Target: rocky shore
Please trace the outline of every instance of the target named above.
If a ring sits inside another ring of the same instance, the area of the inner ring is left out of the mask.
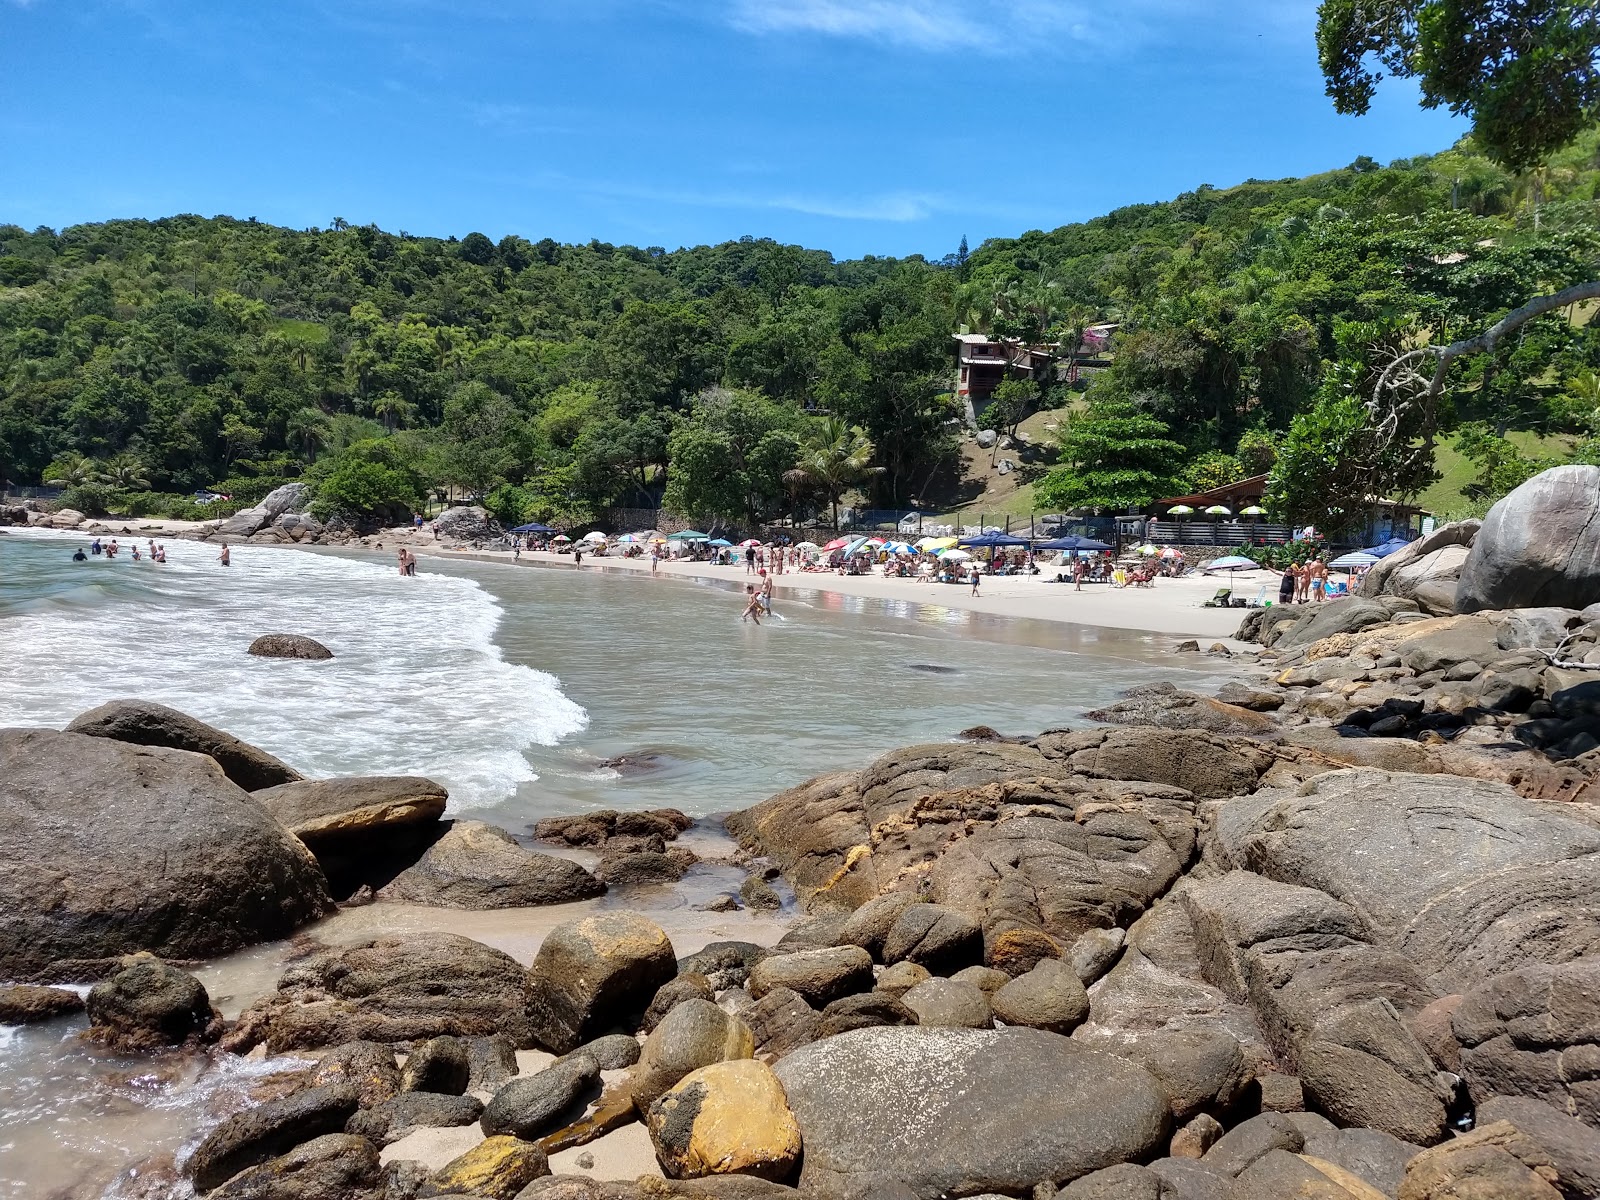
[[[439,933],[320,945],[313,931],[275,989],[226,1022],[182,962],[288,934],[342,904],[390,899],[457,908],[526,908],[679,879],[692,863],[679,812],[593,813],[544,821],[528,836],[446,818],[443,788],[397,776],[316,781],[192,718],[133,700],[104,706],[61,731],[0,731],[0,811],[13,835],[0,851],[0,974],[29,983],[0,991],[6,1019],[64,1020],[77,996],[37,985],[89,978],[89,1036],[132,1051],[172,1045],[297,1060],[258,1103],[219,1121],[175,1168],[199,1193],[228,1200],[398,1200],[435,1196],[625,1200],[670,1196],[819,1200],[1015,1197],[1082,1200],[1553,1200],[1600,1196],[1600,673],[1600,589],[1600,553],[1581,514],[1560,554],[1532,538],[1545,501],[1571,507],[1568,479],[1517,492],[1485,521],[1410,547],[1350,601],[1250,612],[1237,677],[1215,696],[1146,687],[1089,716],[1096,723],[1018,737],[979,727],[960,742],[910,746],[792,788],[727,818],[749,878],[722,906],[776,907],[790,889],[799,915],[775,947],[725,940],[682,955],[650,914],[618,905],[555,925],[528,964],[470,938]],[[649,1169],[618,1180],[595,1167],[621,1146],[646,1154]]]

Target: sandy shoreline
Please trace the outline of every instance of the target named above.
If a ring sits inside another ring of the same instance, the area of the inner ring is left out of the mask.
[[[773,578],[780,614],[782,598],[805,599],[818,593],[896,602],[986,615],[1216,641],[1231,639],[1243,617],[1243,609],[1205,609],[1201,604],[1230,582],[1236,594],[1252,600],[1265,587],[1267,596],[1275,596],[1277,573],[1263,571],[1157,580],[1152,588],[1115,588],[1108,584],[1087,584],[1080,593],[1072,585],[1053,583],[1054,569],[1043,567],[1040,576],[984,577],[979,596],[973,596],[969,586],[819,572],[786,574]],[[517,560],[510,551],[450,549],[416,540],[405,530],[338,545],[308,547],[288,541],[273,548],[345,549],[390,554],[402,543],[418,555],[549,569],[650,573],[649,558],[585,557],[581,568],[574,567],[573,556],[526,550]],[[740,587],[754,579],[741,562],[731,566],[662,560],[659,573],[666,578],[711,580]],[[195,535],[208,527],[192,522],[112,519],[96,523],[111,527],[115,536],[197,539]],[[234,554],[247,554],[256,546],[244,539],[234,543]],[[70,530],[68,535],[85,536],[84,530]]]

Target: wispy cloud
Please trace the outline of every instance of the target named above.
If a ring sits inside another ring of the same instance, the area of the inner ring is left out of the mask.
[[[1092,7],[1073,0],[794,0],[733,0],[727,19],[735,29],[752,34],[807,33],[885,43],[932,51],[962,48],[985,52],[1013,45],[1015,37],[1036,38],[1042,35],[1092,36]]]

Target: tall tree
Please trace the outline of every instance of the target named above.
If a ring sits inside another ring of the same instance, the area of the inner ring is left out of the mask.
[[[1055,509],[1095,508],[1119,512],[1144,506],[1175,488],[1185,447],[1171,438],[1167,425],[1124,400],[1093,398],[1085,412],[1068,421],[1059,436],[1061,462],[1034,486],[1035,505]]]

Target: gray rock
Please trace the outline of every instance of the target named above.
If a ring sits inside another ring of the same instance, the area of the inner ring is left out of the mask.
[[[873,989],[872,958],[863,950],[853,945],[772,955],[759,962],[750,973],[750,992],[758,1000],[773,988],[786,988],[796,993],[813,1006],[823,1006],[843,996]]]
[[[486,1136],[508,1135],[531,1141],[559,1129],[580,1115],[585,1104],[599,1094],[599,1067],[594,1059],[586,1055],[572,1055],[529,1077],[520,1077],[503,1084],[483,1110],[479,1123]]]
[[[325,645],[305,635],[278,633],[260,635],[252,641],[247,652],[254,656],[271,658],[309,660],[315,661],[332,659],[334,655]]]
[[[468,542],[488,540],[502,536],[503,529],[487,510],[479,506],[454,506],[443,511],[432,522],[433,531],[440,540]]]
[[[1600,466],[1573,465],[1547,469],[1522,484],[1490,508],[1462,570],[1456,600],[1457,612],[1557,606],[1582,609],[1600,595],[1600,471]]]
[[[993,968],[981,966],[971,966],[956,972],[949,977],[952,981],[970,984],[977,987],[987,997],[991,997],[1012,980],[1012,976]]]
[[[994,1031],[882,1027],[851,1031],[793,1052],[775,1067],[800,1126],[805,1149],[800,1189],[839,1193],[852,1180],[885,1175],[903,1183],[921,1200],[997,1190],[1015,1194],[1042,1180],[1068,1180],[1148,1154],[1162,1143],[1168,1132],[1167,1102],[1158,1084],[1141,1068],[1117,1058],[1085,1050],[1057,1035],[1022,1028]]]
[[[1398,1193],[1407,1163],[1423,1149],[1419,1146],[1404,1142],[1378,1130],[1366,1129],[1335,1130],[1332,1137],[1313,1145],[1311,1138],[1306,1141],[1305,1152],[1344,1169],[1389,1197]]]
[[[969,915],[939,905],[918,903],[907,907],[893,923],[886,934],[883,949],[884,961],[889,964],[905,961],[915,962],[935,974],[948,974],[983,960],[983,936],[981,926]]]
[[[477,1037],[504,1034],[519,1048],[534,1045],[528,1010],[529,973],[506,953],[458,935],[430,932],[383,938],[344,949],[319,954],[286,970],[276,991],[247,1008],[222,1044],[241,1053],[263,1042],[271,1054],[365,1040],[379,1042],[417,1041],[443,1035]]]
[[[919,1025],[933,1027],[978,1029],[985,1030],[992,1027],[993,1021],[989,1000],[981,989],[967,982],[933,977],[908,991],[901,998],[901,1003],[915,1014]]]
[[[439,1128],[468,1126],[478,1121],[484,1110],[484,1104],[475,1097],[422,1091],[408,1091],[357,1112],[346,1124],[346,1132],[368,1138],[381,1147],[404,1138],[419,1128]]]
[[[1162,1200],[1230,1200],[1232,1177],[1208,1167],[1201,1161],[1169,1157],[1156,1160],[1148,1168],[1162,1183]]]
[[[877,978],[874,990],[893,996],[898,997],[931,977],[931,973],[925,968],[910,962],[901,962],[885,969]]]
[[[326,1134],[299,1145],[285,1154],[236,1175],[211,1194],[211,1200],[384,1200],[386,1186],[377,1146],[368,1138],[346,1134]]]
[[[741,1012],[740,1017],[751,1031],[754,1043],[764,1059],[771,1060],[779,1058],[821,1037],[822,1016],[800,996],[786,987],[775,987]]]
[[[753,943],[738,941],[711,942],[701,950],[680,960],[677,965],[678,974],[696,974],[704,976],[716,992],[745,985],[754,965],[770,953],[768,949]]]
[[[136,955],[125,960],[122,969],[93,986],[85,1002],[91,1024],[88,1035],[124,1053],[182,1044],[189,1039],[215,1038],[213,1023],[219,1020],[211,1005],[207,991],[197,978],[147,955]]]
[[[340,1133],[358,1107],[359,1095],[355,1087],[346,1084],[307,1088],[232,1115],[211,1131],[191,1154],[182,1168],[200,1192],[215,1188],[243,1170],[279,1156],[299,1144],[326,1134]]]
[[[531,969],[530,1017],[539,1042],[555,1053],[565,1053],[615,1027],[636,1024],[659,988],[676,973],[677,965],[671,944],[660,927],[639,914],[623,910],[608,912],[558,925],[543,940]]]
[[[753,1030],[742,1020],[726,1013],[716,1005],[705,1000],[689,999],[672,1009],[645,1041],[638,1063],[630,1076],[630,1088],[637,1111],[643,1116],[653,1101],[693,1071],[717,1062],[753,1057],[755,1045]]]
[[[302,780],[258,790],[253,796],[278,820],[317,853],[348,840],[369,851],[375,835],[388,830],[434,825],[445,812],[449,794],[443,786],[420,776],[353,776],[319,780]]]
[[[502,1083],[516,1076],[519,1072],[515,1043],[503,1034],[470,1038],[467,1042],[470,1065],[467,1091],[492,1091]]]
[[[405,1064],[401,1077],[401,1090],[408,1092],[428,1092],[458,1097],[466,1091],[471,1072],[471,1063],[468,1043],[459,1037],[445,1035],[424,1041],[414,1046]]]
[[[1133,689],[1125,698],[1105,708],[1087,712],[1088,719],[1113,724],[1143,726],[1188,730],[1193,729],[1226,734],[1263,734],[1277,729],[1274,721],[1250,709],[1237,706],[1223,700],[1179,690],[1168,682]]]
[[[746,907],[760,911],[776,911],[782,908],[782,900],[772,885],[758,875],[750,875],[744,881],[739,890],[739,896]]]
[[[1315,606],[1278,637],[1273,645],[1281,650],[1309,644],[1337,634],[1350,634],[1369,627],[1388,623],[1392,615],[1388,609],[1375,601],[1352,597]]]
[[[1249,1083],[1249,1069],[1243,1048],[1236,1038],[1221,1028],[1143,1030],[1132,1033],[1112,1033],[1086,1028],[1074,1039],[1091,1048],[1117,1054],[1144,1067],[1163,1085],[1176,1120],[1184,1122],[1203,1110],[1227,1112],[1235,1107]]]
[[[332,909],[325,881],[312,856],[210,760],[195,754],[98,737],[36,729],[0,731],[0,820],[7,833],[0,851],[0,975],[18,979],[83,974],[133,951],[148,950],[166,957],[188,959],[219,955],[258,942],[283,937]]]
[[[140,700],[113,700],[77,716],[66,728],[66,732],[139,745],[184,750],[211,757],[229,779],[246,791],[254,791],[302,779],[298,773],[274,757],[222,731],[167,706]]]
[[[276,488],[254,506],[244,509],[225,519],[218,528],[215,536],[226,538],[241,538],[251,536],[275,522],[283,514],[303,510],[310,501],[310,488],[306,483],[292,482]]]
[[[919,1023],[917,1014],[898,999],[879,990],[844,997],[829,1004],[823,1012],[819,1033],[819,1037],[830,1037],[853,1029],[884,1025],[911,1025]]]
[[[1477,519],[1443,525],[1399,551],[1384,558],[1363,576],[1357,591],[1362,598],[1381,600],[1390,597],[1405,598],[1415,601],[1428,615],[1439,616],[1453,614],[1460,573],[1481,524]]]
[[[916,902],[916,896],[909,892],[891,892],[869,900],[854,911],[845,921],[835,937],[839,945],[853,945],[864,949],[875,958],[882,959],[884,942],[891,928],[906,909]]]
[[[664,984],[656,993],[643,1017],[640,1028],[645,1034],[654,1029],[673,1007],[687,999],[715,1000],[715,991],[706,977],[700,974],[680,972],[676,977]]]
[[[526,850],[506,831],[475,821],[457,821],[411,866],[378,891],[381,899],[473,910],[569,903],[604,893],[605,885],[573,860]]]
[[[1160,1178],[1141,1166],[1128,1163],[1120,1164],[1090,1173],[1072,1182],[1057,1194],[1064,1200],[1162,1200],[1162,1187]]]
[[[1069,1033],[1089,1016],[1090,1006],[1084,985],[1072,968],[1058,960],[1048,959],[1042,961],[1032,970],[1002,986],[992,998],[993,1015],[1007,1025],[1024,1026],[1064,1034]]]
[[[1495,1096],[1479,1104],[1476,1116],[1479,1127],[1507,1120],[1540,1147],[1560,1174],[1560,1184],[1572,1194],[1582,1196],[1600,1196],[1600,1140],[1596,1136],[1594,1128],[1547,1104],[1523,1097]]]
[[[1256,1160],[1238,1176],[1230,1193],[1231,1200],[1281,1200],[1285,1197],[1318,1196],[1349,1196],[1349,1190],[1341,1186],[1306,1158],[1284,1149],[1273,1149]]]
[[[1115,963],[1125,941],[1125,931],[1119,927],[1088,930],[1074,942],[1067,956],[1069,962],[1082,983],[1087,987],[1106,973]]]
[[[1253,1163],[1273,1150],[1281,1150],[1297,1154],[1304,1148],[1305,1137],[1286,1116],[1276,1113],[1264,1113],[1246,1121],[1229,1131],[1213,1145],[1201,1160],[1206,1166],[1227,1175],[1236,1177]]]
[[[639,1061],[641,1050],[639,1042],[633,1037],[625,1034],[615,1034],[601,1037],[584,1044],[572,1052],[572,1056],[585,1055],[595,1060],[601,1071],[622,1070],[631,1067]]]

